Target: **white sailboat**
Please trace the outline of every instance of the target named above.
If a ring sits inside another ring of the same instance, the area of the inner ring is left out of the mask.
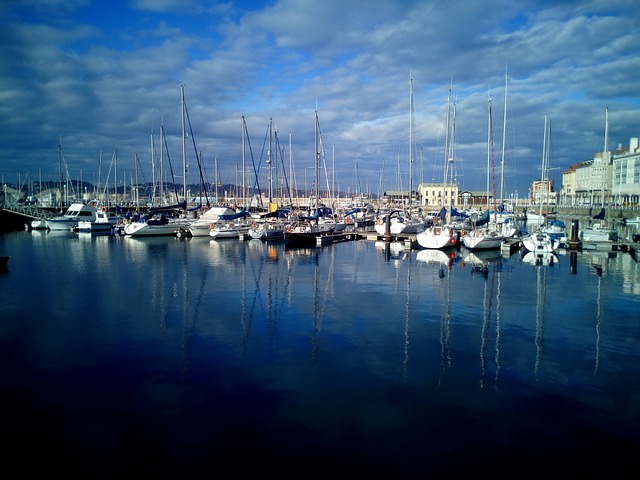
[[[183,165],[184,201],[171,206],[153,208],[147,216],[135,221],[125,224],[124,229],[125,236],[130,237],[166,236],[175,235],[186,230],[190,224],[190,220],[184,217],[184,212],[186,208],[187,188],[186,183],[186,145],[185,116],[186,108],[184,96],[184,86],[181,86],[182,124],[182,155]],[[161,142],[164,143],[164,131],[161,126]],[[178,200],[178,196],[176,191],[176,200]]]
[[[551,235],[546,229],[548,223],[545,216],[545,223],[539,226],[536,230],[522,238],[522,245],[528,252],[547,253],[553,252],[558,249],[560,242],[556,237]],[[544,196],[540,196],[539,207],[542,212],[544,204],[548,209],[550,190],[550,186],[549,172],[551,128],[551,122],[545,113],[545,118],[543,141],[543,151],[541,173],[542,171],[541,186],[548,188]]]
[[[466,233],[462,238],[465,247],[470,250],[484,250],[499,249],[504,242],[505,238],[499,225],[496,220],[496,197],[494,189],[493,200],[493,218],[487,223],[481,227],[473,226],[472,230]],[[493,150],[492,127],[491,104],[491,98],[488,99],[488,140],[487,163],[487,209],[489,209],[490,195],[490,178],[494,178],[493,165]]]
[[[272,140],[273,136],[272,127],[272,119],[270,119],[268,130],[268,139],[269,143],[267,151],[268,156],[267,163],[269,170],[268,178],[269,190],[268,212],[260,215],[260,217],[251,220],[248,234],[252,239],[268,240],[285,239],[285,224],[279,217],[279,211],[276,203],[273,202],[273,177],[274,159],[277,164],[277,155],[272,159]]]
[[[460,238],[460,233],[451,223],[452,198],[447,189],[448,175],[453,173],[455,126],[455,117],[456,107],[454,102],[453,109],[453,118],[450,123],[450,113],[451,87],[449,87],[447,110],[445,149],[444,182],[445,201],[446,205],[442,207],[438,215],[432,219],[433,223],[424,230],[416,235],[416,240],[420,247],[424,249],[447,249],[454,248],[459,244]]]
[[[602,187],[601,192],[601,211],[592,218],[597,221],[594,224],[585,228],[580,231],[579,236],[580,240],[588,242],[616,242],[619,238],[618,231],[610,225],[606,218],[606,214],[604,204],[607,168],[606,163],[600,170],[602,175],[600,182]],[[608,145],[608,106],[605,112],[605,143],[602,157],[599,161],[607,162],[611,155]]]

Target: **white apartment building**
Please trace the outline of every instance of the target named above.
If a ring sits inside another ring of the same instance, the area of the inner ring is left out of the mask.
[[[616,150],[603,152],[596,152],[594,158],[569,167],[563,174],[560,204],[567,206],[596,206],[617,204],[618,205],[640,205],[640,150],[638,137],[632,137],[630,141],[629,148],[624,148],[620,144]]]

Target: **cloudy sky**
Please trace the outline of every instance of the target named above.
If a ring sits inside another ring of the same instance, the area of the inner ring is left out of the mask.
[[[609,111],[609,144],[628,146],[630,137],[640,136],[640,3],[634,0],[585,1],[509,0],[274,0],[268,1],[142,0],[5,0],[0,6],[0,173],[5,184],[58,180],[58,144],[70,178],[94,182],[111,174],[117,150],[117,183],[131,184],[139,160],[138,180],[152,178],[152,132],[159,157],[161,124],[166,136],[167,153],[178,184],[182,182],[181,84],[183,88],[192,133],[187,144],[188,182],[198,182],[198,152],[206,181],[241,183],[243,116],[248,135],[245,165],[266,172],[263,144],[271,120],[289,175],[292,168],[298,188],[312,188],[314,170],[315,114],[317,110],[327,172],[319,184],[335,184],[341,191],[377,194],[384,190],[407,189],[421,181],[442,181],[449,92],[455,108],[454,170],[460,189],[485,190],[491,164],[499,192],[504,165],[504,195],[526,196],[530,184],[541,172],[545,117],[551,121],[551,175],[558,186],[563,170],[605,148],[605,110]],[[489,98],[491,102],[492,139],[489,143]],[[506,78],[506,135],[503,143]]]

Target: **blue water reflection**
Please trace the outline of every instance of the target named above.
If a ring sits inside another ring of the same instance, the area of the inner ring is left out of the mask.
[[[85,237],[37,232],[4,233],[0,247],[11,256],[9,272],[0,275],[2,408],[7,425],[10,459],[29,444],[34,452],[45,448],[56,454],[51,467],[107,478],[136,468],[160,476],[272,474],[278,477],[359,476],[386,478],[402,474],[417,477],[481,470],[496,477],[525,472],[579,472],[605,465],[610,469],[629,465],[640,443],[640,327],[637,264],[629,253],[596,251],[562,252],[552,259],[532,260],[521,254],[417,251],[363,240],[310,249],[287,249],[279,242],[163,238]]]

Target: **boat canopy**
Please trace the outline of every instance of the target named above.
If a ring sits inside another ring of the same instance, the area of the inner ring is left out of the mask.
[[[319,218],[328,218],[326,217],[333,218],[333,212],[332,208],[328,207],[318,207],[313,211],[312,215],[308,216],[300,216],[299,218],[303,220],[316,220]]]
[[[220,214],[219,219],[222,220],[232,220],[240,218],[243,218],[249,215],[249,212],[243,207],[239,212],[227,214],[227,213]]]

